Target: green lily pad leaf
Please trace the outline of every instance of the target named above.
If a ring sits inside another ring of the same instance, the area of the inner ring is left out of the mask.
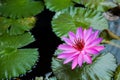
[[[76,69],[72,70],[71,69],[71,64],[63,64],[63,61],[55,58],[52,59],[52,69],[56,77],[60,80],[111,80],[112,76],[113,78],[113,73],[115,70],[117,66],[116,63],[116,61],[113,55],[109,53],[103,53],[93,58],[93,63],[90,65],[85,64],[81,67],[77,67]]]
[[[57,78],[55,77],[50,77],[49,80],[57,80]]]
[[[108,51],[112,54],[114,55],[117,60],[117,63],[120,64],[120,53],[119,55],[120,49],[120,41],[118,40],[112,40],[108,42],[109,43],[105,45],[106,47],[106,51]]]
[[[42,75],[41,77],[35,77],[35,80],[43,80],[43,79]]]
[[[19,75],[24,74],[28,71],[31,70],[31,69],[34,65],[38,59],[38,53],[36,49],[15,49],[5,48],[7,49],[0,50],[0,63],[1,61],[0,66],[0,79],[2,80],[9,79],[13,77],[19,77]]]
[[[83,8],[70,8],[70,10],[62,11],[64,12],[60,11],[62,12],[57,12],[53,18],[52,23],[52,27],[54,32],[60,37],[67,34],[70,30],[71,31],[75,32],[78,27],[83,26],[81,27],[86,28],[93,27],[95,29],[101,30],[106,29],[108,28],[108,24],[106,19],[103,17],[102,13],[100,13],[96,11],[90,10]]]
[[[9,79],[14,77],[18,77],[23,74],[24,74],[28,71],[31,70],[31,69],[35,64],[38,59],[38,53],[37,49],[25,49],[21,48],[23,47],[34,41],[34,37],[28,32],[26,32],[26,33],[18,35],[12,35],[5,33],[7,34],[0,35],[0,63],[1,61],[0,65],[1,69],[0,67],[0,80],[4,80],[8,78]]]
[[[120,65],[119,65],[116,70],[114,78],[114,80],[120,80]]]
[[[82,1],[80,0],[71,0],[76,3],[80,3]]]
[[[72,4],[71,0],[44,0],[45,2],[46,7],[52,11],[58,11],[62,10],[71,6]]]
[[[5,17],[16,18],[28,17],[33,16],[41,12],[44,8],[43,3],[41,1],[27,0],[1,0],[0,11],[1,15]]]
[[[25,46],[34,41],[34,37],[29,33],[23,33],[25,34],[17,35],[10,35],[8,34],[0,35],[0,49],[9,47],[12,48],[20,48]]]
[[[2,34],[6,32],[6,31],[10,33],[12,35],[16,35],[24,33],[26,31],[28,31],[33,28],[36,20],[35,17],[29,17],[31,18],[27,17],[29,18],[14,19],[9,19],[4,17],[0,17],[0,34]]]
[[[52,77],[45,79],[47,78],[43,79],[43,77],[35,77],[35,80],[57,80],[57,78],[56,77]]]
[[[120,4],[120,0],[113,0],[113,2]]]
[[[111,1],[101,0],[93,1],[95,0],[81,0],[81,3],[85,5],[86,7],[97,10],[98,11],[103,11],[101,12],[107,11],[107,10],[116,6],[118,6],[116,4]]]
[[[50,77],[52,74],[52,72],[48,72],[50,73],[45,74],[45,76],[44,80],[56,80],[58,79],[54,76]]]

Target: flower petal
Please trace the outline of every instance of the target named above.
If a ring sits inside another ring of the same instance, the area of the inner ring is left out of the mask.
[[[98,29],[97,31],[92,34],[94,35],[93,39],[97,38],[97,37],[99,33]]]
[[[73,44],[71,40],[65,37],[62,37],[62,38],[68,45],[72,46]]]
[[[65,44],[60,44],[58,47],[58,49],[63,50],[74,50],[74,48],[69,45]]]
[[[76,53],[78,51],[75,49],[73,50],[68,50],[61,52],[64,53],[68,53],[66,54],[71,53]]]
[[[60,54],[59,54],[57,58],[64,58],[62,59],[67,58],[73,55],[73,53],[62,53]]]
[[[76,38],[75,34],[73,32],[69,32],[69,36],[70,40],[74,43],[74,41]]]
[[[104,39],[100,38],[96,38],[98,39],[95,39],[88,44],[86,44],[88,47],[92,47],[97,45],[101,43],[100,42]]]
[[[94,35],[91,34],[85,42],[85,46],[86,46],[91,43],[91,41],[95,40],[93,39]]]
[[[99,51],[103,50],[105,47],[103,46],[93,46],[95,47],[91,47],[91,48],[96,50]]]
[[[88,30],[84,30],[84,37],[85,43],[86,41],[90,36],[92,34],[92,30],[91,26]]]
[[[94,54],[98,54],[100,52],[98,51],[97,50],[92,48],[89,48],[84,51],[87,53]]]
[[[73,69],[77,66],[78,60],[77,55],[72,62],[72,69]]]
[[[83,39],[83,32],[81,27],[77,29],[76,34],[76,38]]]
[[[75,57],[71,57],[67,58],[64,62],[64,64],[71,62],[74,58]]]
[[[85,42],[86,42],[86,44],[89,44],[91,41],[95,40],[97,37],[98,36],[99,32],[98,30],[96,32],[92,33],[92,31],[91,31],[91,33],[90,32],[86,34],[89,35],[89,36],[85,38]],[[92,29],[91,29],[92,30]]]
[[[90,64],[92,63],[92,60],[90,56],[88,55],[84,55],[84,61]]]
[[[78,63],[81,68],[83,61],[83,54],[80,54],[78,57]]]
[[[74,53],[64,61],[64,65],[65,64],[69,62],[75,57],[79,54],[79,52],[75,52],[77,53]]]

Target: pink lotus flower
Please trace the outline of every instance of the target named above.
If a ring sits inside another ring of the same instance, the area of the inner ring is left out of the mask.
[[[84,29],[83,31],[81,27],[77,29],[76,34],[72,33],[74,32],[69,32],[69,38],[64,37],[62,38],[65,42],[65,44],[60,44],[58,48],[59,49],[64,51],[58,55],[58,58],[63,59],[65,59],[64,64],[69,63],[67,62],[72,62],[72,69],[74,69],[78,64],[81,67],[83,63],[88,62],[86,63],[91,64],[92,62],[92,55],[100,54],[98,53],[105,48],[103,47],[105,46],[99,45],[102,40],[102,38],[98,38],[98,35],[99,31],[94,32],[93,33],[92,28],[89,28],[88,30]]]

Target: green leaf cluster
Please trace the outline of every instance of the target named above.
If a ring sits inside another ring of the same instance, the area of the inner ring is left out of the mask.
[[[44,8],[43,2],[41,1],[25,0],[18,0],[20,1],[14,0],[0,0],[0,34],[2,34],[7,31],[8,32],[12,35],[15,35],[25,33],[23,32],[28,31],[33,28],[34,25],[36,21],[35,17],[32,16],[34,16],[41,12]]]
[[[108,10],[109,9],[117,6],[115,3],[109,0],[110,1],[106,0],[96,0],[98,1],[94,0],[44,0],[45,2],[46,7],[50,10],[53,11],[57,12],[58,11],[63,10],[72,6],[76,5],[77,4],[81,5],[81,4],[90,9],[93,9],[98,11],[102,11],[103,12]],[[113,0],[118,3],[120,1],[118,0]]]
[[[38,0],[0,0],[0,63],[1,61],[0,66],[1,67],[0,72],[0,78],[1,80],[8,79],[24,74],[32,68],[35,64],[38,59],[38,53],[37,49],[32,49],[22,48],[25,46],[29,44],[34,41],[34,37],[29,33],[30,29],[32,29],[36,21],[35,15],[39,13],[44,10],[44,5],[42,1]],[[108,24],[107,21],[102,14],[103,12],[108,10],[109,9],[117,6],[114,2],[115,2],[119,3],[120,1],[119,0],[115,0],[112,2],[104,0],[44,0],[44,1],[46,8],[52,11],[56,12],[51,22],[53,31],[55,32],[58,37],[65,36],[67,36],[68,31],[72,31],[75,32],[78,27],[81,27],[85,29],[91,27],[98,30],[103,30],[108,28]],[[53,71],[56,76],[57,77],[50,77],[49,80],[57,80],[57,78],[60,80],[111,80],[111,79],[116,68],[117,67],[115,59],[113,55],[107,52],[94,57],[93,60],[93,64],[89,65],[84,64],[81,68],[76,68],[75,70],[71,70],[70,65],[71,64],[63,65],[63,60],[59,60],[55,58],[53,58],[52,63],[52,67]],[[111,40],[111,36],[113,36],[113,38],[120,38],[115,35],[111,33],[108,38],[108,33],[104,32],[102,37],[107,40]],[[115,74],[115,80],[119,80],[119,72],[120,74],[119,67],[118,68]],[[61,51],[56,50],[55,55],[59,54]],[[75,5],[79,5],[76,8]],[[38,78],[36,79],[40,79],[42,78]]]
[[[37,18],[33,17],[42,11],[43,11],[44,7],[43,3],[42,1],[28,0],[0,0],[0,63],[0,80],[4,80],[9,79],[16,77],[18,77],[21,75],[26,74],[26,72],[31,70],[32,68],[36,63],[39,57],[39,56],[38,52],[36,48],[35,49],[29,48],[23,48],[35,40],[34,38],[29,31],[34,27],[36,20],[36,19]]]

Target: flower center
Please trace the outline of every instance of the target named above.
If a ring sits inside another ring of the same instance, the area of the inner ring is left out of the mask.
[[[84,40],[80,39],[78,39],[74,41],[75,43],[73,46],[74,48],[80,51],[82,51],[84,47],[85,43],[84,44]]]

